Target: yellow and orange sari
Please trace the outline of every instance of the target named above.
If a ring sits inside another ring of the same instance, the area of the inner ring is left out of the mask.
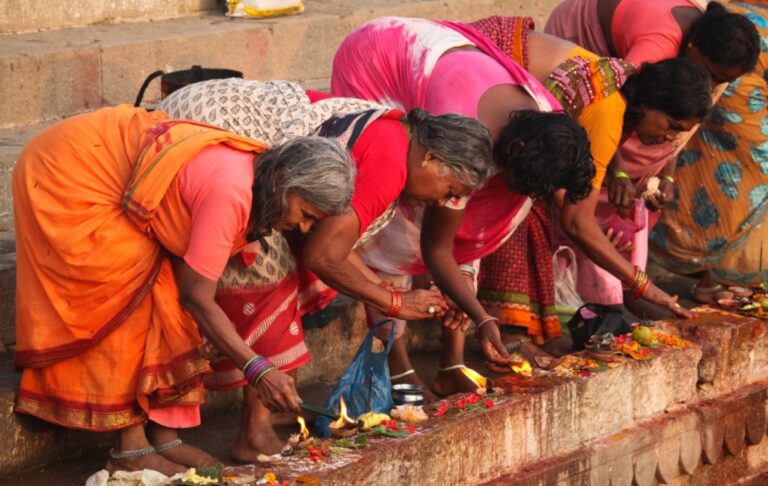
[[[32,140],[23,151],[13,172],[14,203],[17,244],[16,366],[24,368],[15,410],[67,427],[101,431],[118,429],[144,422],[152,409],[185,405],[198,406],[203,400],[202,376],[211,370],[196,350],[201,338],[194,321],[181,307],[168,255],[184,255],[192,222],[179,193],[175,177],[188,161],[207,145],[222,143],[243,151],[263,152],[264,144],[202,124],[170,121],[164,112],[151,113],[124,105],[74,117],[50,127]]]

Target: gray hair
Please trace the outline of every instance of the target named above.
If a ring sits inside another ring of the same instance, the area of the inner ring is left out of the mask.
[[[287,197],[288,193],[301,197],[321,212],[330,215],[339,215],[348,209],[353,194],[356,168],[348,152],[335,140],[314,136],[297,138],[268,150],[261,155],[255,164],[251,216],[251,221],[254,225],[254,232],[247,238],[251,241],[271,232],[272,224],[287,213]]]
[[[477,120],[469,117],[453,114],[434,116],[421,109],[415,108],[408,113],[407,119],[411,127],[412,138],[423,147],[429,150],[442,161],[457,181],[466,186],[471,190],[483,184],[488,176],[491,168],[492,152],[492,145],[488,129]]]

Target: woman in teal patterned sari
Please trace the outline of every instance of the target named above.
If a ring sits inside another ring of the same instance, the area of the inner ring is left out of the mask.
[[[768,107],[766,101],[768,94],[768,5],[761,3],[737,3],[727,6],[730,11],[743,14],[755,24],[761,36],[761,50],[756,70],[733,81],[718,102],[709,120],[705,122],[680,155],[676,172],[678,200],[666,208],[650,236],[651,259],[668,269],[683,274],[703,273],[695,295],[704,299],[722,284],[742,285],[765,281],[768,277],[768,242],[768,227],[765,223],[768,206]]]

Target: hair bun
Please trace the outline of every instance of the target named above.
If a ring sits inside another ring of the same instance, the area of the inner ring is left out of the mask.
[[[408,113],[407,118],[410,123],[414,125],[419,125],[424,123],[430,116],[428,112],[422,109],[418,108],[414,108]]]
[[[719,15],[728,13],[727,9],[723,5],[716,1],[710,1],[707,5],[705,11],[705,15]]]

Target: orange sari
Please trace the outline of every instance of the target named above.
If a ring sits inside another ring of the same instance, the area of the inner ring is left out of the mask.
[[[241,151],[263,152],[264,144],[202,124],[170,121],[164,112],[151,113],[124,105],[70,118],[40,133],[24,149],[12,174],[17,245],[16,366],[24,368],[15,410],[69,427],[100,431],[118,429],[144,422],[152,409],[184,405],[198,406],[203,400],[202,376],[211,370],[196,350],[201,341],[195,322],[181,307],[168,255],[184,256],[191,226],[190,215],[179,194],[176,177],[187,161],[209,144],[224,143]]]

